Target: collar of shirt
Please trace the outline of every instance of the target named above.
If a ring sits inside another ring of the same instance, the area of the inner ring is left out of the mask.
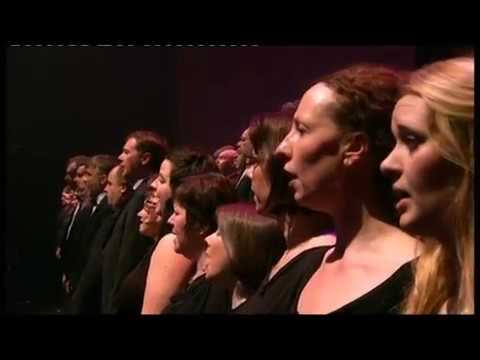
[[[137,180],[135,184],[133,185],[133,189],[134,191],[138,189],[137,188],[142,184],[142,182],[146,179],[144,178]]]
[[[100,193],[97,197],[96,201],[96,205],[99,205],[100,203],[106,195],[106,194],[107,193],[104,192]]]

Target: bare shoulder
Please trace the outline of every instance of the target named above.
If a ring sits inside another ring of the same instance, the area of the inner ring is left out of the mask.
[[[191,261],[182,255],[176,252],[174,243],[175,235],[171,233],[169,233],[159,240],[153,253],[151,262],[156,263],[160,262],[164,264],[167,263],[183,263],[190,266]]]
[[[162,249],[170,248],[173,252],[174,250],[174,242],[175,236],[173,233],[169,233],[165,235],[158,241],[158,242],[155,249],[155,252],[159,251]]]

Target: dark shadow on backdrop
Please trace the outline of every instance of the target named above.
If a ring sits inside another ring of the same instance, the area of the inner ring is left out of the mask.
[[[7,207],[6,232],[7,254],[7,305],[9,311],[15,311],[15,305],[27,301],[34,303],[50,303],[59,293],[59,275],[54,256],[55,215],[58,210],[65,160],[72,155],[106,153],[118,155],[128,132],[140,128],[148,128],[156,130],[169,138],[173,138],[173,121],[176,117],[175,53],[162,48],[149,49],[143,48],[122,49],[93,47],[89,48],[7,48]]]
[[[427,64],[440,60],[442,60],[454,57],[465,56],[474,56],[474,51],[473,46],[463,45],[465,46],[458,46],[447,45],[443,46],[418,46],[416,53],[416,62],[417,68]]]
[[[277,47],[223,48],[182,48],[178,50],[178,116],[179,126],[182,130],[179,134],[179,141],[204,146],[211,152],[223,145],[235,143],[241,133],[247,126],[252,115],[261,112],[278,110],[283,103],[299,98],[311,84],[315,80],[328,73],[358,62],[384,63],[401,69],[412,70],[415,66],[415,46],[299,46]]]

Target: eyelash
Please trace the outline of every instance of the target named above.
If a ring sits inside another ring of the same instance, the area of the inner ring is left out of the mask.
[[[404,134],[406,135],[402,136],[402,141],[407,147],[410,151],[415,151],[422,142],[422,139],[418,136],[413,134]]]
[[[295,126],[295,130],[301,135],[303,135],[305,133],[305,129],[301,128],[301,126],[300,126],[296,123],[293,125]]]

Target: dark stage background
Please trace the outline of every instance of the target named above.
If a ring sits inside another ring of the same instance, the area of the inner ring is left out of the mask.
[[[318,47],[183,48],[47,47],[11,47],[7,49],[7,149],[6,228],[7,270],[6,275],[7,311],[17,313],[53,313],[60,296],[60,275],[55,258],[55,224],[66,159],[77,154],[119,153],[127,133],[137,129],[153,129],[165,135],[173,145],[190,144],[212,152],[220,146],[236,142],[252,115],[258,112],[277,110],[284,102],[298,98],[315,79],[342,66],[357,62],[378,62],[409,70],[437,55],[431,50],[409,46],[324,46]]]

